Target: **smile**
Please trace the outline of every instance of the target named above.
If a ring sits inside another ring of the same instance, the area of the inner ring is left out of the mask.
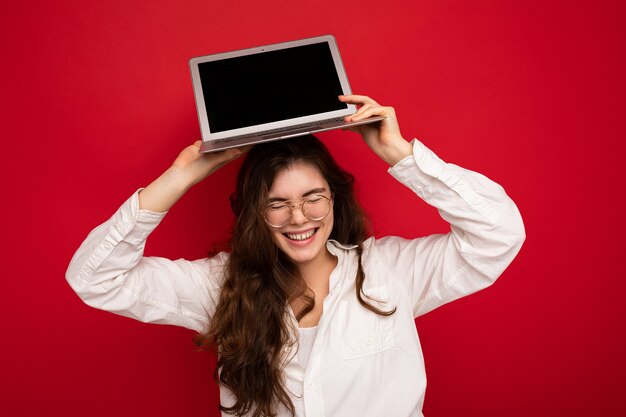
[[[308,239],[312,236],[317,232],[318,228],[316,228],[300,233],[284,233],[283,235],[287,237],[288,239],[296,241],[302,241]]]

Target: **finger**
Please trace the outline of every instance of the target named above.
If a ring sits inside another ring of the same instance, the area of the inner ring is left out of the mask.
[[[351,104],[353,104],[358,106],[362,106],[366,104],[375,105],[379,104],[376,101],[371,98],[367,96],[357,95],[341,95],[343,96],[339,96],[340,101]]]
[[[358,112],[350,118],[353,121],[363,120],[363,119],[374,116],[382,116],[386,117],[393,116],[393,108],[389,107],[379,106],[373,106],[366,109],[362,112]]]
[[[243,155],[250,150],[253,146],[252,145],[248,145],[246,146],[245,146],[234,148],[229,149],[224,151],[226,159],[226,161],[230,161],[235,159]]]
[[[364,104],[363,106],[359,108],[356,112],[350,115],[346,116],[345,120],[350,121],[352,121],[355,117],[359,116],[372,107],[374,105],[368,104]]]
[[[223,152],[223,160],[225,161],[229,161],[235,159],[240,156],[244,153],[242,149],[240,148],[230,148],[232,149],[228,149]]]
[[[340,101],[352,104],[363,105],[365,104],[378,105],[378,103],[370,97],[361,95],[342,95],[338,96]]]
[[[370,115],[375,114],[376,114],[376,110],[374,109],[381,107],[381,106],[376,105],[366,104],[360,108],[357,112],[352,115],[350,119],[351,121],[356,120],[360,120],[364,118],[370,117]],[[374,113],[371,112],[373,111]]]

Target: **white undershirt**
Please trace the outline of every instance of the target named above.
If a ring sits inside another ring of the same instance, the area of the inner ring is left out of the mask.
[[[297,354],[300,363],[305,369],[308,363],[309,358],[317,332],[318,326],[312,327],[299,327],[299,345]]]

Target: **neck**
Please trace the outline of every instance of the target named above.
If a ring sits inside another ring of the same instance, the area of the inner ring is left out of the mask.
[[[310,288],[317,292],[316,289],[328,288],[330,274],[331,274],[337,264],[337,258],[326,249],[326,250],[317,257],[306,263],[299,264],[297,265],[300,273],[309,288]]]
[[[323,309],[323,302],[329,291],[329,286],[330,276],[337,264],[337,259],[326,249],[319,257],[310,261],[305,264],[298,264],[298,269],[306,284],[313,293],[315,302],[312,310],[299,320],[299,327],[310,327],[318,325]],[[306,304],[301,297],[291,301],[291,306],[294,311],[300,311]]]

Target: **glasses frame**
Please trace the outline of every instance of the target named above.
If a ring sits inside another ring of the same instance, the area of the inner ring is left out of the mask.
[[[293,215],[293,210],[297,207],[300,211],[304,217],[311,221],[318,221],[322,220],[327,217],[333,208],[332,204],[334,200],[332,193],[330,197],[322,194],[316,194],[309,196],[305,197],[295,200],[287,200],[269,204],[265,209],[263,213],[263,218],[267,225],[273,228],[277,229],[283,227],[291,222]],[[325,215],[317,218],[311,218],[306,215],[303,209],[304,204],[311,199],[319,197],[326,199],[329,203],[329,208]],[[289,216],[287,220],[281,225],[277,226],[270,223],[267,219],[267,213],[271,206],[276,203],[285,204],[289,209]],[[297,204],[296,201],[300,201]]]

